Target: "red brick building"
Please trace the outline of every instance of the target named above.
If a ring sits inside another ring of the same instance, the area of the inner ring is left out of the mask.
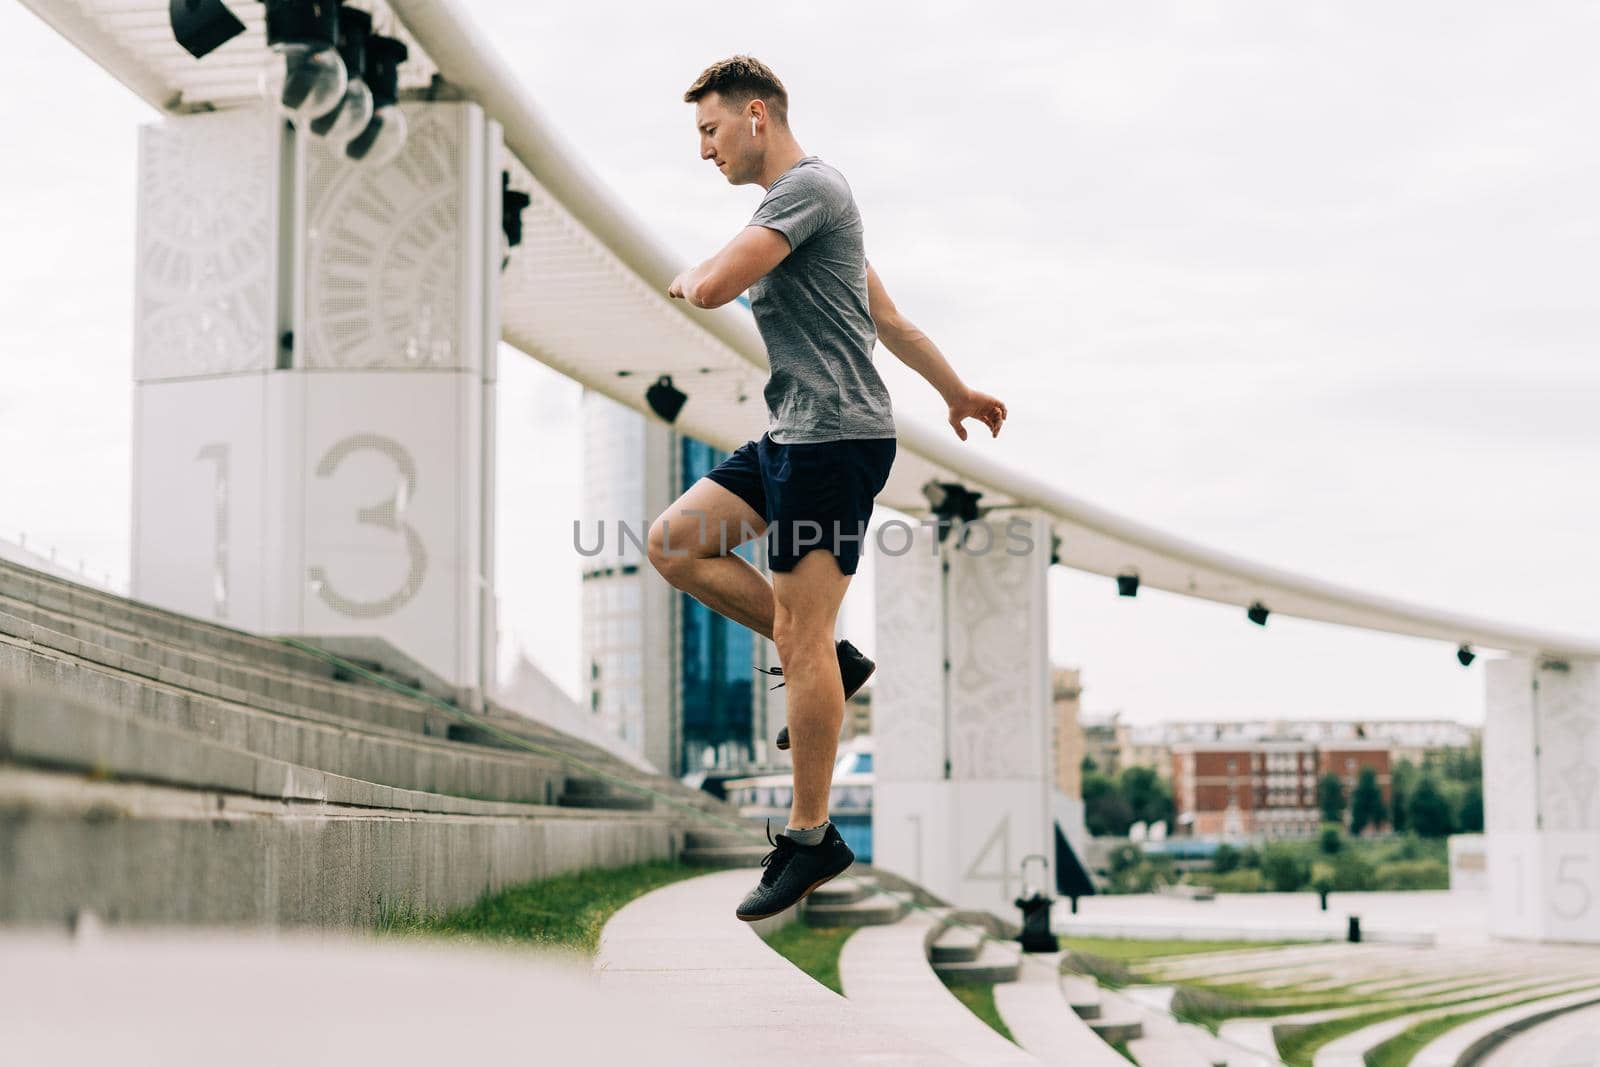
[[[1390,757],[1386,742],[1342,740],[1323,747],[1309,742],[1283,740],[1246,743],[1233,742],[1187,743],[1173,746],[1172,779],[1177,818],[1176,833],[1200,836],[1300,836],[1315,832],[1321,821],[1317,785],[1324,774],[1333,773],[1343,780],[1348,801],[1362,768],[1372,767],[1387,805],[1389,799]]]

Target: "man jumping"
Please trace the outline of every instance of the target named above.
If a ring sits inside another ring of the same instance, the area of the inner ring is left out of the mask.
[[[674,279],[667,294],[706,309],[722,306],[747,290],[772,371],[764,390],[770,425],[760,440],[746,443],[687,490],[651,524],[648,557],[669,583],[725,616],[774,641],[788,689],[788,724],[777,738],[778,748],[793,748],[793,801],[787,827],[764,860],[760,884],[738,905],[737,918],[754,921],[783,911],[850,866],[855,857],[828,819],[831,776],[846,699],[864,684],[875,665],[846,641],[833,641],[838,609],[857,564],[874,498],[888,479],[897,446],[890,397],[872,361],[875,338],[937,389],[948,405],[950,426],[965,441],[964,418],[978,419],[997,436],[1007,413],[1002,401],[966,386],[930,339],[899,313],[865,257],[861,216],[843,174],[800,148],[787,123],[787,92],[771,69],[752,57],[735,56],[709,66],[683,95],[694,106],[702,158],[712,161],[731,185],[759,184],[768,191],[748,225],[716,255]],[[767,532],[772,583],[732,548]]]

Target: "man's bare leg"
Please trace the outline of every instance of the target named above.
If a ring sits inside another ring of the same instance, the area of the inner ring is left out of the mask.
[[[844,710],[843,688],[833,636],[839,608],[851,577],[842,573],[834,556],[826,550],[814,550],[805,554],[790,572],[773,572],[774,636],[788,689],[787,716],[793,761],[794,790],[789,826],[802,829],[819,826],[828,820],[832,772]]]
[[[740,497],[719,483],[701,477],[652,523],[648,541],[650,561],[668,582],[720,614],[771,640],[775,613],[773,588],[757,568],[731,551],[741,543],[765,532],[768,523]]]

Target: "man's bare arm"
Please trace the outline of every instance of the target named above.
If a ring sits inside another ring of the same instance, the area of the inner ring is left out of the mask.
[[[716,308],[732,301],[781,262],[791,252],[787,238],[776,230],[761,225],[751,225],[746,227],[721,250],[702,264],[680,273],[669,286],[668,297],[685,299],[700,308]]]
[[[967,439],[962,420],[969,417],[979,419],[997,436],[1007,414],[1006,406],[997,398],[974,390],[967,386],[931,339],[899,312],[872,266],[867,264],[869,311],[877,329],[878,338],[889,351],[926,380],[938,391],[949,407],[949,422],[961,440]]]

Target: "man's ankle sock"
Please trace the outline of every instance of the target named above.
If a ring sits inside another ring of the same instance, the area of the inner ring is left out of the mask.
[[[786,826],[783,834],[800,845],[807,846],[814,846],[820,844],[823,840],[830,822],[826,820],[823,824],[809,828],[798,828]]]

